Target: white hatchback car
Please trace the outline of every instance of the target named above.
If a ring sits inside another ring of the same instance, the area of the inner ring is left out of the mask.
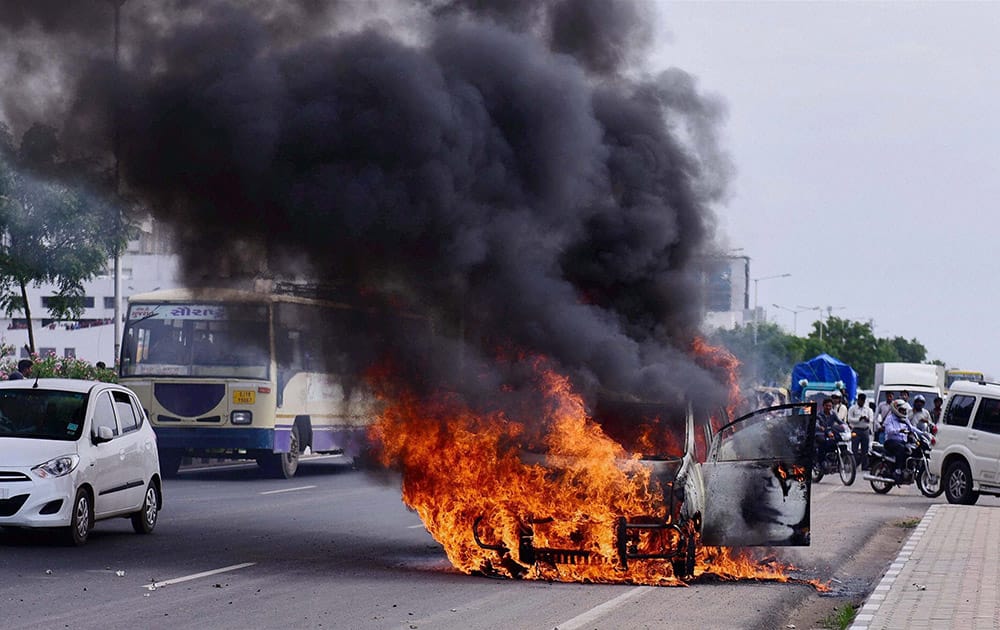
[[[85,543],[96,519],[128,517],[137,533],[151,533],[155,527],[162,498],[155,434],[134,394],[120,385],[93,381],[62,379],[26,379],[0,382],[0,526],[20,528],[61,528],[67,543],[78,545]]]

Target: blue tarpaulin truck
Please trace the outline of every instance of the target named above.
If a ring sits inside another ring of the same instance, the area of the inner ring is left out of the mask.
[[[793,367],[791,377],[791,393],[794,401],[814,401],[818,403],[835,391],[846,390],[847,399],[845,402],[849,404],[856,398],[857,388],[857,373],[852,367],[825,353],[808,360],[797,364]]]

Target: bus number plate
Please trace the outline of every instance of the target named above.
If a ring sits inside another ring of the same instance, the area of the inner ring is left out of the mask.
[[[255,403],[255,396],[256,392],[244,390],[235,390],[233,393],[233,404],[246,404],[251,405]]]

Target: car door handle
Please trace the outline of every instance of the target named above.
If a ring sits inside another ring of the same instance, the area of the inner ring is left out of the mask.
[[[970,441],[977,441],[978,439],[978,437],[973,435],[968,435],[967,438]]]

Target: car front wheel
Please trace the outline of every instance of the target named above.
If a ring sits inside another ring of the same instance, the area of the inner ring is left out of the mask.
[[[147,487],[143,504],[140,511],[132,514],[131,520],[134,531],[139,534],[148,534],[152,532],[157,522],[160,502],[158,493],[154,484],[151,482]]]
[[[93,524],[93,513],[90,496],[85,489],[81,488],[77,490],[72,506],[70,526],[64,530],[64,539],[69,545],[80,546],[86,543]]]
[[[973,505],[979,499],[979,493],[972,490],[972,483],[971,472],[967,463],[963,461],[955,461],[948,467],[943,480],[947,500],[953,504]]]

